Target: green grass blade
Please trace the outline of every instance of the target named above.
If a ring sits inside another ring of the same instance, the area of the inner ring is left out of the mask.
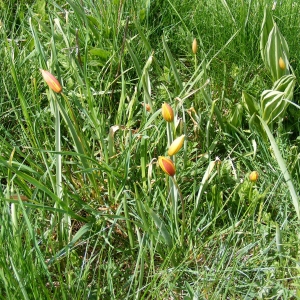
[[[285,162],[281,154],[277,144],[268,126],[265,121],[261,118],[259,118],[266,132],[270,142],[279,166],[284,177],[286,183],[289,189],[292,200],[298,219],[300,220],[299,199],[291,177],[289,173]]]
[[[175,79],[179,87],[180,91],[180,93],[183,89],[183,84],[181,79],[179,75],[179,73],[176,67],[175,62],[167,43],[164,34],[162,38],[162,39],[165,52],[166,52],[168,59],[172,68]]]

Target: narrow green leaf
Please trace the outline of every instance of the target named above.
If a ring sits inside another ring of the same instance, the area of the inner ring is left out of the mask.
[[[140,37],[143,42],[145,47],[150,54],[152,50],[152,48],[148,40],[144,34],[138,22],[134,22],[135,26],[138,31]]]
[[[275,23],[270,33],[267,43],[265,47],[265,59],[266,65],[270,71],[274,82],[284,75],[288,75],[290,73],[288,68],[289,64],[289,53],[286,41],[280,32],[278,27]],[[283,69],[279,66],[279,61],[281,57],[285,63],[286,67]]]
[[[299,200],[297,194],[296,190],[293,184],[292,179],[288,171],[284,160],[281,154],[277,144],[268,126],[264,120],[263,119],[259,117],[260,120],[267,134],[276,158],[287,185],[289,189],[292,200],[298,219],[300,220]]]
[[[142,76],[142,69],[138,61],[136,56],[133,51],[130,45],[131,44],[126,41],[126,46],[131,57],[133,61],[135,68],[136,71],[140,79]]]
[[[264,16],[261,28],[260,44],[260,48],[261,56],[263,60],[265,63],[266,65],[265,58],[265,49],[269,36],[274,24],[274,21],[269,9],[265,8],[264,12]]]
[[[205,172],[201,182],[200,185],[196,200],[194,208],[193,216],[197,216],[196,215],[200,206],[200,204],[201,196],[202,196],[209,181],[210,180],[215,176],[217,172],[213,172],[215,165],[215,161],[210,161],[210,162]]]
[[[259,108],[258,101],[254,98],[256,97],[251,96],[251,95],[244,91],[242,91],[242,100],[249,113],[251,116],[259,112]]]
[[[156,213],[154,213],[152,209],[148,208],[148,210],[155,223],[162,235],[163,239],[165,243],[168,247],[170,249],[172,249],[173,245],[172,239],[170,234],[165,224]]]
[[[76,233],[66,247],[62,249],[58,252],[49,260],[48,265],[50,265],[58,258],[63,256],[71,250],[73,250],[72,249],[77,241],[86,233],[92,228],[92,224],[88,223],[84,225],[76,232]]]
[[[162,39],[165,52],[166,52],[168,59],[172,68],[175,79],[179,87],[180,91],[180,93],[183,89],[183,84],[181,80],[177,69],[172,55],[170,50],[165,39],[165,36],[163,35]]]
[[[92,55],[98,56],[103,59],[107,60],[110,56],[111,53],[110,52],[100,48],[93,48],[89,50],[89,53]]]

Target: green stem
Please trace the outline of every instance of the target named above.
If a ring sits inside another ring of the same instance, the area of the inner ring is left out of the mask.
[[[126,195],[125,194],[123,200],[124,210],[124,214],[126,219],[126,223],[128,234],[129,241],[131,249],[132,254],[133,254],[134,244],[134,234],[132,229],[132,225],[131,222],[128,208]]]
[[[170,123],[167,122],[167,134],[168,146],[169,148],[171,144],[173,139],[172,138],[172,134],[171,127]]]
[[[174,177],[171,177],[174,184],[178,192],[179,196],[181,200],[182,212],[182,219],[181,236],[181,244],[183,247],[184,241],[185,225],[185,206],[183,196],[176,180]]]
[[[254,184],[252,181],[250,185],[249,198],[249,203],[251,204],[252,203],[252,199],[253,189]]]
[[[180,235],[180,233],[178,221],[178,215],[177,194],[175,191],[174,187],[173,189],[172,180],[174,184],[174,182],[175,178],[171,177],[169,179],[170,192],[171,200],[171,215],[173,220],[175,220],[176,232],[176,234]],[[171,124],[174,124],[172,123],[167,123],[167,130],[168,148],[169,148],[172,143],[173,139]],[[171,158],[174,162],[174,158],[171,157]]]
[[[58,198],[62,198],[62,158],[60,153],[61,151],[61,137],[60,120],[59,107],[58,109],[57,101],[54,100],[55,118],[55,141],[56,161],[56,191]]]
[[[12,203],[10,208],[11,218],[13,229],[13,234],[15,234],[17,229],[18,224],[17,220],[17,216],[16,205],[13,203]],[[10,197],[13,185],[13,183],[11,180],[11,176],[12,174],[10,169],[8,169],[7,183],[7,187],[6,196],[8,200]],[[12,163],[14,154],[15,152],[15,148],[13,148],[13,150],[11,154],[8,162],[10,167],[12,167]]]
[[[55,153],[56,163],[56,194],[58,198],[62,200],[63,196],[62,179],[62,166],[61,143],[61,120],[59,106],[58,101],[55,94],[50,90],[50,98],[53,104],[54,110],[55,124],[55,149],[56,155]],[[68,234],[67,241],[70,234],[66,229],[70,227],[70,219],[68,215],[64,214],[62,219],[60,215],[58,217],[58,223],[60,228],[59,233],[59,239],[62,241],[64,237]],[[55,226],[55,219],[53,215],[51,222]],[[55,208],[60,207],[56,202]]]

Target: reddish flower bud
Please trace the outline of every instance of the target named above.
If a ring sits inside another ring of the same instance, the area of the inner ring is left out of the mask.
[[[166,157],[160,156],[158,158],[158,162],[161,168],[166,174],[170,176],[174,176],[176,172],[176,170],[174,164],[172,160]]]
[[[44,79],[47,84],[53,91],[57,93],[61,93],[62,91],[62,87],[61,85],[54,75],[53,75],[49,72],[45,70],[40,69],[41,72]]]
[[[174,113],[172,108],[168,103],[164,102],[162,106],[162,115],[165,121],[170,122],[172,122],[174,119]]]
[[[149,104],[146,104],[142,103],[142,107],[143,105],[145,107],[147,112],[151,112],[151,108]]]

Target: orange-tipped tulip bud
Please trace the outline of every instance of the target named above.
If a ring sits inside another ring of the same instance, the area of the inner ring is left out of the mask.
[[[256,182],[258,180],[259,176],[258,172],[256,171],[252,171],[254,172],[251,172],[249,176],[249,180],[252,182]]]
[[[151,108],[149,104],[146,104],[142,103],[143,104],[141,105],[145,107],[147,112],[150,112],[151,110]]]
[[[286,66],[286,65],[282,57],[280,57],[279,60],[279,65],[280,69],[285,70]]]
[[[181,136],[175,139],[170,146],[168,150],[168,155],[170,156],[174,155],[182,148],[184,141],[185,135],[181,135]]]
[[[61,93],[62,91],[62,87],[61,85],[54,75],[53,76],[50,72],[40,69],[42,70],[40,70],[44,79],[47,84],[53,91],[57,93]]]
[[[192,50],[193,54],[196,54],[197,52],[198,46],[196,38],[193,40],[192,46]]]
[[[174,176],[176,172],[176,170],[174,164],[172,160],[166,157],[159,156],[158,158],[158,162],[161,168],[166,174],[170,176]]]
[[[174,119],[174,113],[172,108],[168,103],[164,102],[162,106],[162,115],[165,121],[170,122],[172,122]]]

